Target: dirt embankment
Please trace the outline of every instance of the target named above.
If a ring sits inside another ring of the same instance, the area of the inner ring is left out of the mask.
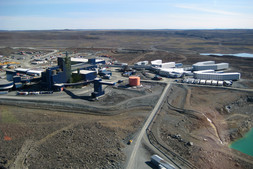
[[[172,87],[170,94],[169,92],[167,103],[163,107],[152,128],[153,132],[162,144],[182,157],[192,163],[198,168],[220,168],[253,168],[252,157],[231,149],[227,145],[235,139],[239,138],[252,127],[253,114],[252,110],[252,99],[253,93],[228,90],[228,89],[214,89],[199,87],[189,87],[181,85],[176,85]],[[194,144],[192,146],[188,145],[190,141]]]

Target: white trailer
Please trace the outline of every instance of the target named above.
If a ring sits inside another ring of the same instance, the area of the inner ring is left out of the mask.
[[[207,84],[206,83],[206,80],[200,80],[200,84],[203,85]]]
[[[175,167],[171,164],[167,162],[163,159],[157,155],[153,155],[152,157],[151,155],[151,161],[155,166],[159,168],[170,169],[175,169]]]

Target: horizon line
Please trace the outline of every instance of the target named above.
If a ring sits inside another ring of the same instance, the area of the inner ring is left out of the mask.
[[[128,28],[124,29],[120,28],[121,29],[69,29],[65,28],[67,29],[29,29],[19,30],[9,29],[11,30],[5,29],[0,29],[0,31],[4,32],[5,31],[13,32],[18,31],[117,31],[138,30],[144,30],[142,31],[149,30],[167,30],[253,30],[253,28],[190,28],[186,29],[178,28],[169,29],[165,28],[157,29],[151,29],[147,28],[145,29],[141,29],[135,28],[137,29],[132,28]]]

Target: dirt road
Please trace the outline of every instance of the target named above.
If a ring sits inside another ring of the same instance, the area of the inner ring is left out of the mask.
[[[140,163],[143,167],[144,168],[146,168],[145,163],[144,164],[139,162],[138,158],[139,158],[143,155],[140,153],[136,153],[139,151],[141,151],[140,148],[141,142],[143,138],[143,137],[146,133],[146,129],[147,129],[150,123],[155,116],[164,100],[165,97],[168,90],[170,86],[170,84],[167,84],[163,91],[163,92],[156,105],[149,116],[142,128],[138,136],[136,141],[132,152],[127,166],[126,169],[131,169],[140,168],[138,169],[142,168],[140,165]],[[136,155],[138,154],[138,156]]]

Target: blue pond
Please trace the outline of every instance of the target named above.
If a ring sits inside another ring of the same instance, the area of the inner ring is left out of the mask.
[[[243,53],[231,54],[227,54],[213,53],[200,53],[200,55],[210,55],[221,56],[228,55],[236,57],[252,58],[253,58],[253,54],[249,53]]]

